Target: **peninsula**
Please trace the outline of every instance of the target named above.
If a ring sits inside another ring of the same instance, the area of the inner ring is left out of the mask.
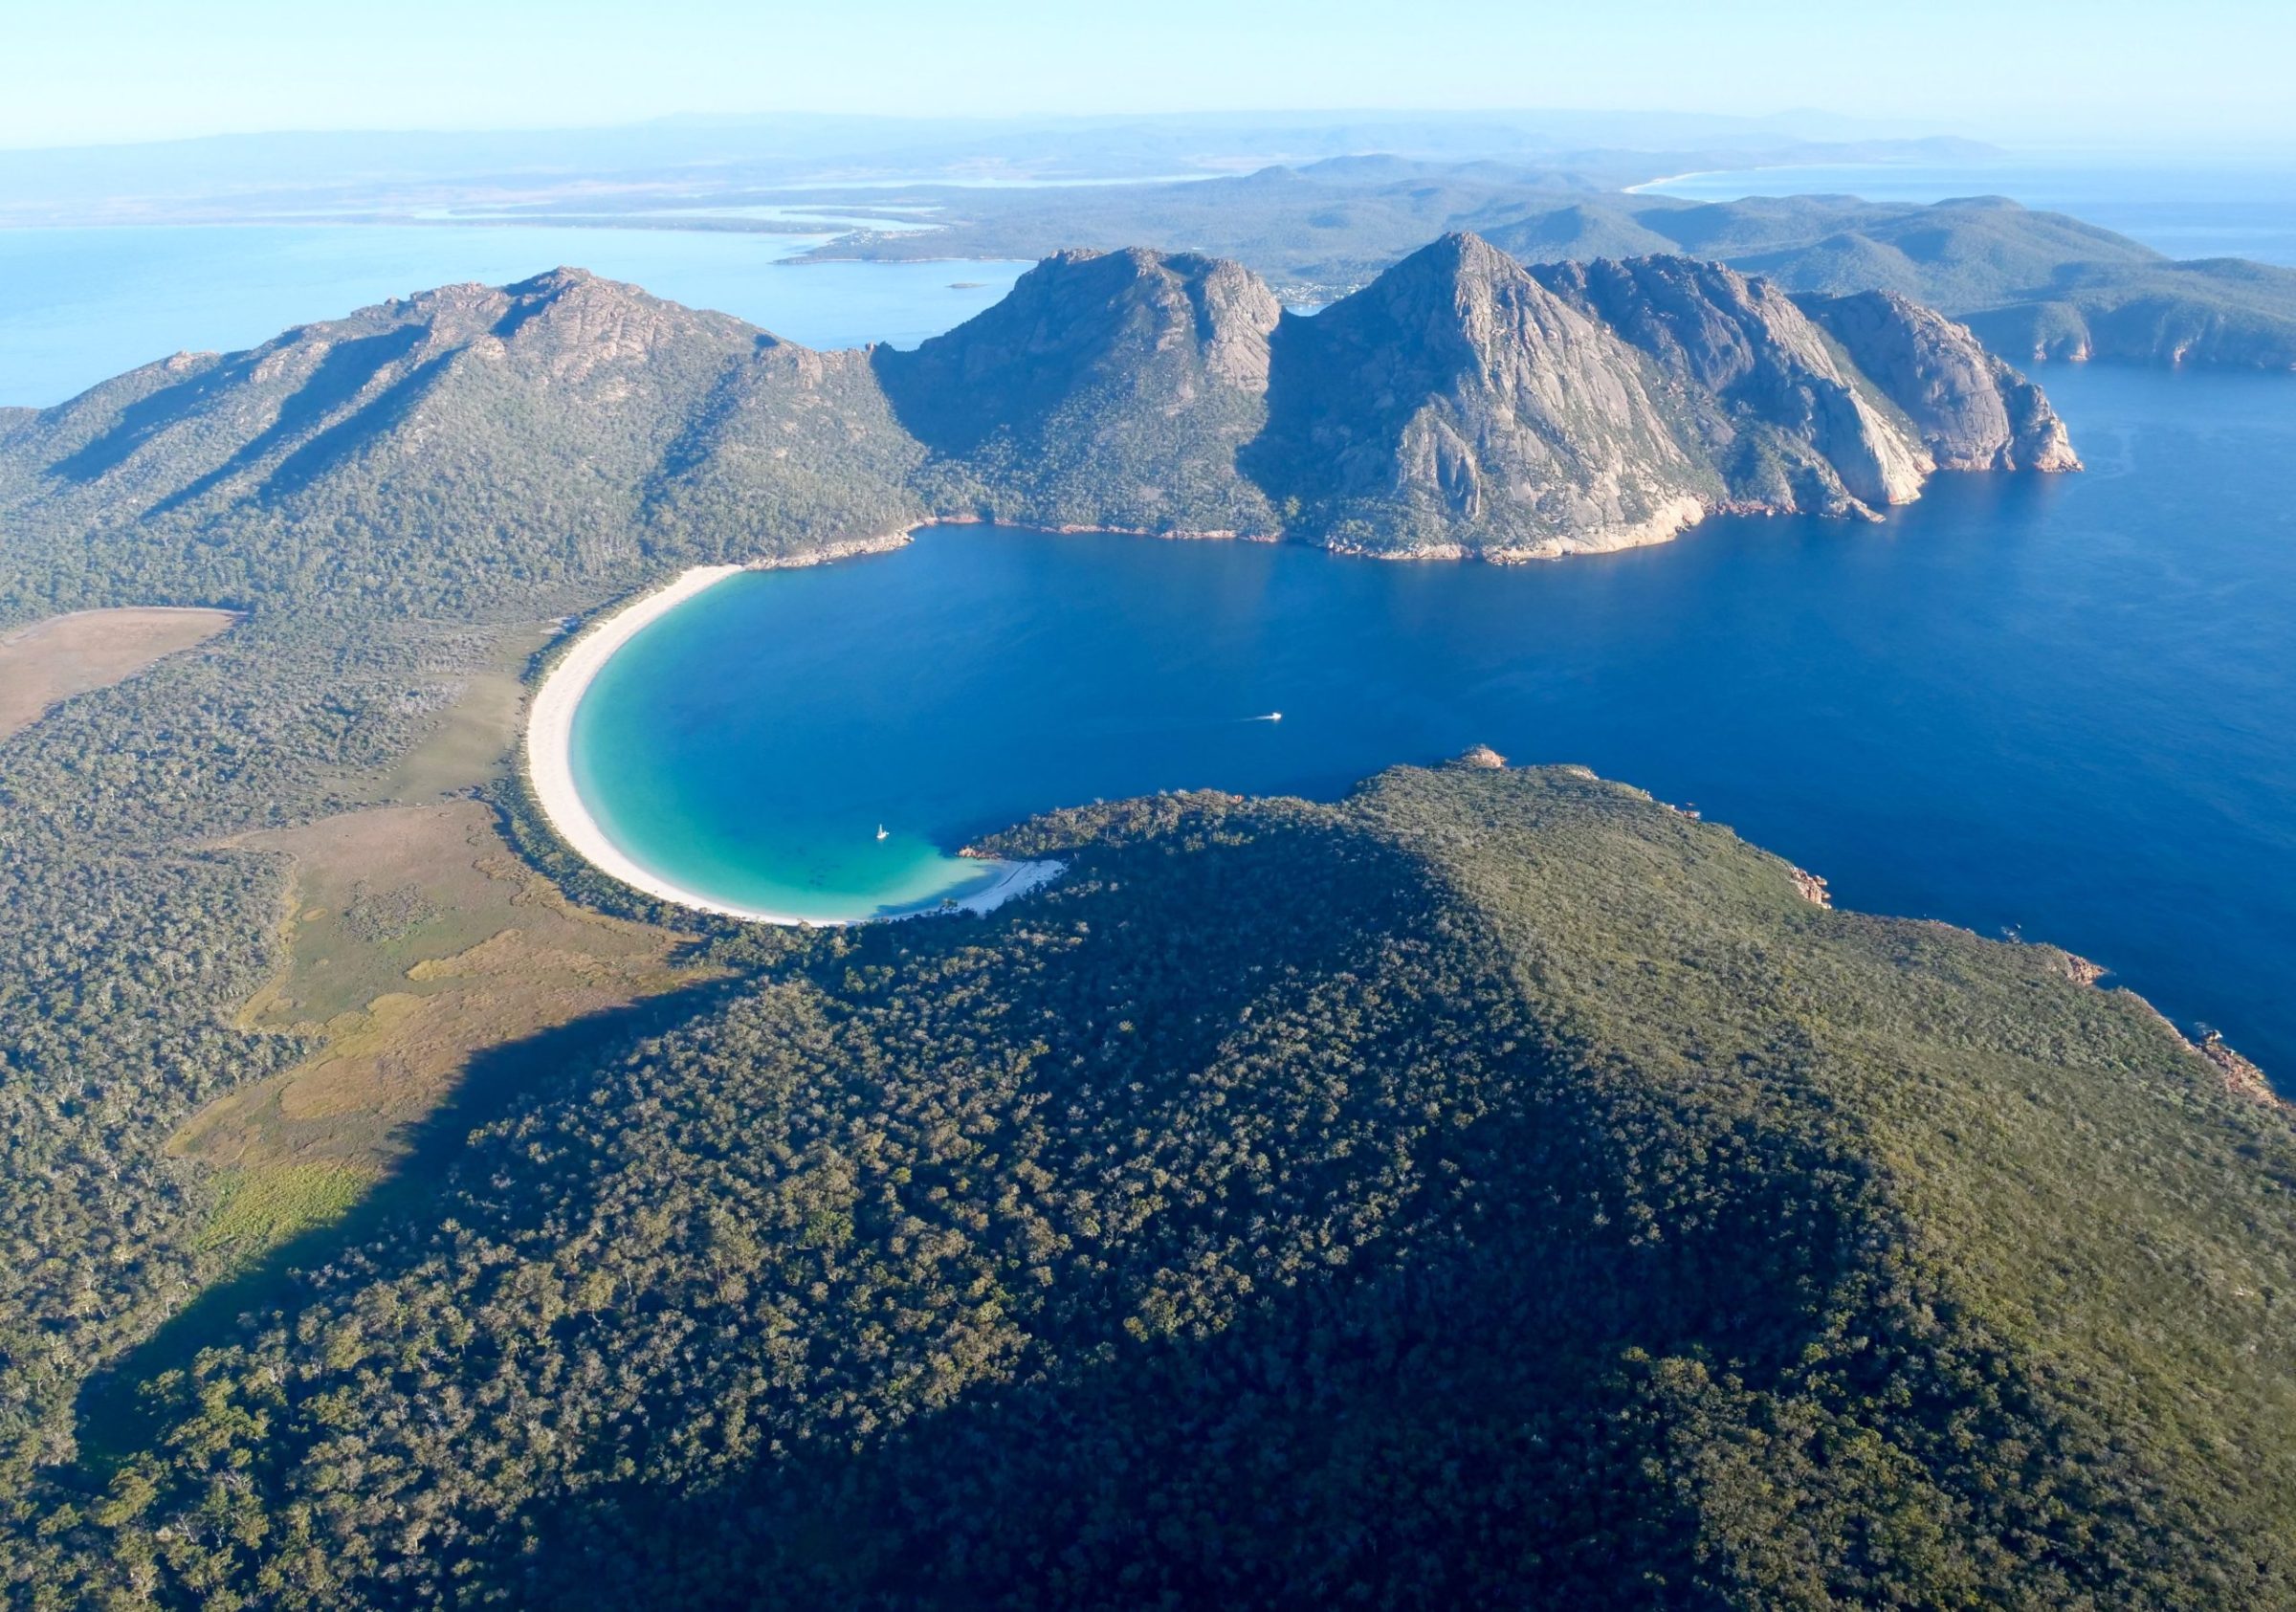
[[[1714,510],[1879,515],[1938,475],[2070,469],[2074,455],[2048,402],[1948,320],[1888,295],[1820,299],[1680,254],[1538,268],[1458,235],[1309,319],[1232,262],[1139,251],[1054,257],[991,314],[913,353],[821,353],[575,272],[440,292],[122,377],[54,410],[0,416],[0,622],[158,600],[242,612],[195,654],[57,705],[3,741],[1,1206],[15,1280],[0,1287],[0,1558],[11,1589],[55,1604],[194,1606],[1087,1604],[2286,1606],[2296,1582],[2296,1140],[2286,1109],[2219,1043],[2198,1048],[2066,952],[1821,905],[1811,876],[1713,823],[1574,767],[1388,767],[1338,801],[1147,795],[1046,814],[981,846],[1070,873],[984,922],[776,931],[728,924],[580,923],[534,884],[573,860],[490,763],[441,772],[439,736],[473,734],[541,618],[607,614],[544,688],[528,771],[550,772],[585,674],[672,599],[744,564],[815,560],[936,517],[1253,535],[1397,558],[1533,559],[1645,541]],[[219,1112],[260,1120],[312,1047],[247,1016],[267,992],[331,1005],[354,962],[365,1079],[302,1092],[275,1163],[195,1144]],[[385,1133],[416,1071],[433,1094],[415,1172],[352,1207],[338,1147]],[[281,841],[345,855],[393,830],[370,804],[426,776],[428,838],[298,886]],[[1237,691],[1228,721],[1282,707],[1287,743],[1318,718],[1289,693]],[[447,968],[461,1001],[451,1045],[414,995]]]

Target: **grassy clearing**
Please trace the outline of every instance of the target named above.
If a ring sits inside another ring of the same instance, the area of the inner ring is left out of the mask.
[[[475,1054],[701,979],[672,961],[681,935],[577,910],[508,850],[484,805],[463,801],[352,813],[245,842],[294,857],[284,967],[245,1008],[245,1026],[317,1037],[321,1050],[287,1073],[231,1093],[199,1114],[170,1142],[171,1151],[232,1171],[324,1164],[374,1173],[399,1155],[405,1134],[440,1106]]]
[[[52,706],[72,696],[117,684],[166,656],[188,650],[223,631],[239,618],[232,611],[201,608],[130,607],[83,611],[54,617],[0,637],[0,740],[33,724]]]
[[[373,1172],[345,1164],[320,1162],[221,1172],[217,1179],[215,1205],[196,1243],[201,1249],[221,1251],[232,1270],[242,1269],[298,1234],[339,1222],[364,1196],[375,1180]]]
[[[211,1205],[195,1246],[213,1261],[205,1291],[84,1389],[77,1408],[80,1459],[97,1471],[149,1435],[143,1385],[226,1337],[241,1314],[284,1302],[306,1271],[426,1198],[475,1116],[581,1057],[581,1049],[627,1026],[675,1022],[720,975],[673,961],[685,935],[577,909],[508,850],[484,804],[460,800],[354,812],[238,843],[292,857],[282,966],[240,1012],[242,1027],[303,1035],[320,1049],[300,1065],[212,1102],[168,1139],[167,1153],[210,1166]]]
[[[460,693],[431,733],[359,793],[373,804],[418,804],[481,786],[506,775],[516,747],[527,692],[521,674],[528,658],[547,640],[541,628],[507,632],[494,650],[489,665],[463,677]]]

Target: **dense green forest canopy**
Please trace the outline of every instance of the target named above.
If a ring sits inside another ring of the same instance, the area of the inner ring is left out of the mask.
[[[1390,773],[1337,807],[1183,796],[1055,816],[999,848],[1071,858],[1071,879],[997,918],[887,927],[814,942],[666,1036],[601,1049],[477,1130],[439,1192],[162,1386],[150,1441],[54,1539],[74,1569],[168,1601],[219,1590],[274,1604],[1000,1603],[1482,1604],[1541,1595],[1580,1604],[2284,1605],[2290,1591],[2292,1140],[2285,1113],[2240,1094],[2134,998],[2096,990],[2064,953],[1821,909],[1791,869],[1729,835],[1579,770]]]

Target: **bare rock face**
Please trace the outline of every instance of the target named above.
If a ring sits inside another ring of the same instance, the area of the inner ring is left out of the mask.
[[[1368,287],[1311,318],[1287,317],[1275,333],[1267,433],[1246,453],[1246,467],[1287,511],[1287,527],[1338,547],[1365,552],[1531,558],[1662,541],[1694,519],[1724,491],[1712,469],[1681,441],[1682,412],[1640,356],[1594,318],[1546,291],[1516,261],[1472,235],[1450,235],[1398,264]]]
[[[1652,360],[1684,389],[1697,417],[1699,440],[1727,479],[1734,507],[1773,512],[1858,513],[1916,498],[1932,456],[1868,389],[1791,298],[1765,280],[1750,278],[1719,264],[1676,255],[1543,264],[1531,271],[1549,288],[1600,319]]]
[[[1271,333],[1282,310],[1267,284],[1236,262],[1132,248],[1116,253],[1067,252],[1042,261],[999,304],[910,353],[878,349],[874,366],[901,422],[933,452],[936,500],[973,506],[981,514],[1042,524],[1273,533],[1276,521],[1265,499],[1236,473],[1236,453],[1265,423]]]
[[[1983,347],[1970,328],[1892,292],[1869,292],[1842,297],[1804,297],[1800,305],[1912,424],[1926,449],[1941,469],[2069,471],[2081,468],[2062,422],[2038,387]]]
[[[2286,1106],[2260,1067],[2225,1043],[2220,1033],[2212,1030],[2205,1033],[2197,1050],[2220,1072],[2227,1091],[2266,1106]]]

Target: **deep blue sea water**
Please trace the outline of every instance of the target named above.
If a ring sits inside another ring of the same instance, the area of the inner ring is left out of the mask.
[[[1579,762],[1701,811],[1829,879],[1843,905],[2047,938],[2098,961],[2180,1021],[2211,1024],[2282,1077],[2296,1070],[2296,381],[2057,365],[2043,375],[2091,468],[2072,477],[1938,476],[1926,498],[1879,524],[1720,519],[1670,545],[1519,567],[1349,561],[1301,547],[941,528],[889,556],[737,579],[662,618],[615,657],[582,707],[575,740],[588,792],[639,859],[689,885],[738,898],[799,887],[855,913],[929,889],[940,851],[1046,807],[1186,785],[1332,797],[1387,763],[1436,762],[1480,740],[1521,762]]]
[[[808,346],[834,347],[883,342],[908,346],[967,319],[1002,297],[1026,264],[1006,262],[788,263],[780,260],[824,238],[751,232],[506,225],[442,224],[45,228],[0,230],[0,406],[50,407],[108,377],[179,350],[234,350],[257,344],[295,323],[334,318],[383,299],[457,281],[505,284],[563,264],[583,267],[689,305],[729,312]]]

